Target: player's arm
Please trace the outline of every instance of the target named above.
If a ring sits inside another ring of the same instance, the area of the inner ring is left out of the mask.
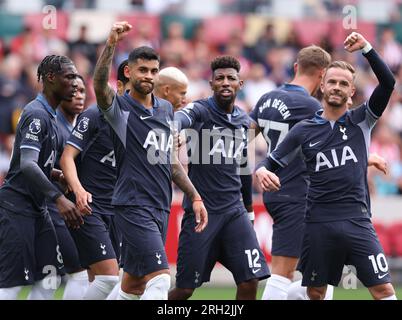
[[[374,115],[377,118],[381,116],[387,105],[395,85],[395,79],[389,68],[374,49],[373,49],[371,45],[360,33],[352,32],[346,39],[344,43],[345,49],[349,52],[353,52],[358,50],[362,50],[364,55],[368,61],[379,82],[369,99],[368,105],[370,110]]]
[[[388,171],[388,167],[387,162],[384,158],[375,153],[371,154],[370,153],[368,160],[368,166],[373,166],[377,169],[382,172],[386,175]]]
[[[55,202],[58,209],[61,215],[66,221],[66,223],[73,227],[77,227],[84,222],[81,216],[73,203],[66,198],[50,181],[38,165],[38,162],[40,151],[30,148],[21,148],[20,168],[26,180],[26,183],[30,184],[34,189],[42,191],[47,198]]]
[[[203,119],[207,115],[203,115],[208,111],[198,104],[196,103],[190,103],[182,109],[174,113],[174,121],[177,125],[177,131],[179,132],[183,129],[189,128],[193,127],[195,123],[199,121],[203,121]]]
[[[258,180],[261,186],[264,191],[278,191],[281,186],[279,178],[275,173],[279,168],[285,168],[301,151],[301,145],[304,138],[302,123],[297,123],[288,133],[285,138],[267,158],[257,165],[255,173]]]
[[[248,164],[247,148],[243,148],[242,160],[240,166],[240,177],[242,186],[241,187],[241,192],[244,205],[249,215],[250,221],[254,222],[254,215],[252,193],[252,173]]]
[[[109,86],[108,81],[110,74],[114,52],[117,44],[121,39],[125,37],[127,33],[131,30],[132,26],[125,21],[120,22],[116,22],[113,26],[110,32],[104,49],[96,64],[94,74],[94,88],[98,106],[104,110],[108,109],[112,104],[115,93],[113,89]]]
[[[196,224],[195,231],[198,232],[202,232],[208,224],[208,214],[201,197],[188,177],[183,167],[177,159],[172,165],[172,179],[175,184],[187,195],[192,202],[192,205],[196,220],[197,226]]]
[[[251,141],[258,136],[261,131],[260,127],[259,126],[256,121],[252,118],[251,117],[250,126],[250,127],[248,131],[248,142],[252,142]]]
[[[77,170],[75,162],[75,158],[80,154],[81,150],[67,143],[62,154],[60,161],[60,165],[62,169],[65,178],[68,184],[74,193],[76,198],[76,204],[78,208],[82,213],[86,214],[90,214],[92,210],[90,204],[92,201],[92,195],[84,189],[80,182],[77,172]]]

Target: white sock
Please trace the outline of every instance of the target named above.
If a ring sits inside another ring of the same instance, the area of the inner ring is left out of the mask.
[[[89,285],[88,289],[85,294],[83,299],[86,300],[102,300],[106,299],[106,298],[113,289],[116,284],[119,280],[119,276],[103,275],[96,275],[94,281]]]
[[[288,300],[309,300],[308,296],[307,295],[307,287],[303,287],[302,284],[301,286],[302,280],[300,280],[298,281],[292,282],[292,283],[289,288],[287,301]]]
[[[14,286],[16,287],[4,288],[0,288],[0,300],[17,300],[19,292],[20,292],[23,287],[24,286]]]
[[[119,293],[119,291],[121,287],[121,282],[119,281],[115,286],[108,296],[107,296],[106,300],[117,300]]]
[[[84,296],[84,295],[88,289],[89,284],[88,275],[86,270],[82,271],[70,274],[68,276],[65,287],[63,296],[62,300],[82,300]]]
[[[396,295],[391,295],[393,296],[385,297],[379,300],[397,300],[397,299]]]
[[[278,275],[274,274],[273,273],[269,279],[267,280],[264,291],[262,296],[262,300],[286,300],[288,296],[288,291],[291,284],[291,280],[285,277]]]
[[[309,300],[309,298],[307,294],[307,287],[303,287],[301,284],[303,280],[299,280],[292,283],[289,288],[287,301],[288,300]],[[327,285],[327,289],[326,294],[324,300],[333,300],[333,296],[334,288],[332,285]]]
[[[168,293],[170,286],[170,275],[166,274],[159,274],[151,279],[146,283],[146,287],[143,294],[140,299],[141,300],[167,300],[168,298]]]
[[[41,280],[36,282],[33,286],[31,291],[28,296],[28,300],[53,300],[53,297],[56,290],[60,284],[61,282],[61,277],[59,276],[52,276],[52,277],[48,279],[47,277]],[[52,282],[55,281],[55,283]]]
[[[325,295],[324,300],[333,300],[334,286],[330,285],[327,285],[327,290]]]
[[[133,294],[127,293],[121,290],[121,288],[119,288],[118,295],[116,300],[138,300],[138,296],[137,296]]]

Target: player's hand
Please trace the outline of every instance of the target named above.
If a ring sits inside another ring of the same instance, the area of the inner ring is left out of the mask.
[[[386,160],[377,154],[375,153],[371,154],[370,153],[368,160],[368,166],[373,166],[380,171],[387,175],[388,171],[388,165]]]
[[[55,202],[60,214],[66,222],[67,226],[72,228],[77,229],[84,223],[84,221],[79,211],[74,204],[63,195],[58,198],[57,198]]]
[[[198,200],[193,201],[192,205],[193,211],[195,214],[196,223],[195,232],[199,233],[203,231],[206,227],[208,223],[208,214],[206,209],[201,199],[196,199]]]
[[[77,207],[80,212],[85,215],[90,215],[92,211],[91,206],[90,208],[90,203],[92,203],[92,194],[88,192],[83,188],[79,189],[76,193],[75,191],[76,203]]]
[[[109,44],[113,44],[114,45],[118,42],[125,37],[132,28],[132,26],[126,21],[121,21],[113,24],[112,28],[109,34],[108,40],[107,40]]]
[[[272,172],[268,171],[265,167],[260,167],[256,172],[256,176],[261,187],[264,191],[277,191],[279,190],[281,186],[280,182],[279,177]]]
[[[367,41],[361,34],[354,32],[353,32],[345,39],[344,43],[344,47],[348,52],[352,52],[363,49],[367,43]]]

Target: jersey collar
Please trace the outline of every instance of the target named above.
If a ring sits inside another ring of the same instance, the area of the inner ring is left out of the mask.
[[[39,93],[36,98],[37,101],[39,101],[50,115],[54,117],[52,118],[56,118],[56,110],[53,109],[49,104],[47,100],[43,94]]]
[[[315,122],[320,123],[318,124],[323,124],[328,122],[330,121],[322,117],[323,110],[321,109],[315,113],[315,114],[314,118],[313,118]],[[340,118],[335,121],[342,124],[345,123],[347,114],[348,114],[348,111],[346,111]]]
[[[145,107],[130,95],[128,90],[124,93],[124,97],[130,101],[133,104],[138,107],[145,112],[152,114],[153,114],[160,105],[160,103],[156,96],[152,93],[152,108],[150,109],[145,108]]]
[[[283,89],[287,91],[296,91],[305,94],[306,96],[310,96],[309,92],[303,87],[302,86],[288,83],[286,83],[282,85],[281,89]]]

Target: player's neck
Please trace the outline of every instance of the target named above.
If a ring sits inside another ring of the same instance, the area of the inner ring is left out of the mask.
[[[49,105],[55,110],[56,110],[61,101],[61,99],[57,98],[53,92],[51,92],[51,90],[47,88],[44,88],[42,93],[43,95],[46,99]]]
[[[153,107],[152,98],[152,94],[147,94],[145,95],[140,93],[135,90],[130,90],[130,94],[132,98],[136,100],[143,105],[146,109],[150,109]]]
[[[330,121],[332,120],[335,121],[342,117],[347,110],[347,106],[345,105],[342,107],[333,107],[323,102],[323,109],[322,118],[323,118]]]
[[[307,76],[301,75],[299,75],[295,77],[290,83],[291,84],[300,86],[306,89],[311,96],[313,93],[316,89],[316,81],[314,81]]]

